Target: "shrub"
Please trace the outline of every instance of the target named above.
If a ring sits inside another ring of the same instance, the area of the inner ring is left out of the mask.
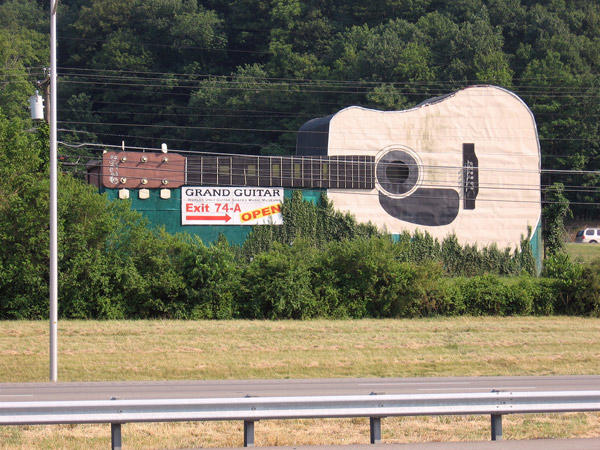
[[[246,267],[242,276],[242,289],[238,309],[240,317],[267,319],[305,319],[314,317],[325,316],[322,306],[318,301],[313,289],[315,250],[303,240],[298,240],[288,247],[275,242],[271,251],[258,254]]]
[[[463,279],[460,284],[465,304],[465,312],[472,315],[507,315],[507,303],[509,302],[510,292],[496,275],[486,275]]]
[[[327,286],[327,297],[323,298],[332,314],[353,317],[394,317],[400,315],[404,305],[408,300],[408,294],[415,270],[411,264],[401,262],[396,257],[396,246],[387,238],[361,238],[328,245],[319,257],[318,286]]]
[[[567,254],[561,253],[556,253],[545,259],[542,275],[552,279],[552,288],[555,292],[554,312],[558,314],[582,314],[586,312],[585,303],[587,277],[584,276],[586,271],[584,265],[573,262]]]
[[[240,290],[242,270],[231,246],[225,240],[221,240],[208,248],[198,241],[186,253],[183,265],[186,282],[184,297],[187,305],[189,319],[232,319],[236,313],[236,301]]]

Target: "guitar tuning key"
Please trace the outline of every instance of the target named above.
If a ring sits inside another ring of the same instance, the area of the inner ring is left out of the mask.
[[[140,161],[143,163],[145,163],[149,160],[148,159],[146,156],[142,156],[140,159]]]
[[[160,182],[164,185],[166,185],[170,182],[166,179],[164,179]]]

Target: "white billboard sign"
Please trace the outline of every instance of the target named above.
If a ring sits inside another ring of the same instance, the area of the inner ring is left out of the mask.
[[[181,190],[181,225],[283,225],[283,217],[281,213],[284,192],[284,188],[234,187],[208,186],[183,186]]]

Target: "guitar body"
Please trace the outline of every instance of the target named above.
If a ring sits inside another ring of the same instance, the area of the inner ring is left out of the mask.
[[[297,148],[298,155],[357,155],[375,158],[375,184],[371,190],[328,189],[327,193],[335,208],[353,214],[359,222],[370,222],[392,234],[422,230],[441,240],[452,233],[463,243],[516,248],[522,239],[539,227],[541,215],[540,170],[540,150],[535,121],[531,112],[522,100],[509,91],[493,86],[473,86],[443,97],[433,99],[409,110],[386,112],[351,106],[331,116],[307,122],[300,130]]]

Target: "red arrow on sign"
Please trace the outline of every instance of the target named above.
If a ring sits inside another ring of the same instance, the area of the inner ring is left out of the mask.
[[[223,216],[186,216],[186,220],[204,220],[211,221],[209,220],[219,221],[223,221],[227,222],[232,218],[227,214]]]

